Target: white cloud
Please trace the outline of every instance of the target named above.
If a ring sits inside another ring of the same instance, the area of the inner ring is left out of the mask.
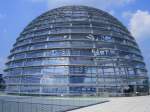
[[[143,39],[144,38],[149,38],[150,36],[150,13],[148,11],[144,11],[138,10],[134,13],[133,13],[130,19],[129,24],[129,28],[133,36],[135,36],[135,38]]]

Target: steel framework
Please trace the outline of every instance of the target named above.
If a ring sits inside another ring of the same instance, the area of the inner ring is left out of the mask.
[[[97,95],[104,92],[117,95],[127,93],[132,93],[136,92],[143,93],[148,93],[148,80],[147,71],[145,67],[145,63],[143,61],[143,57],[135,40],[131,35],[127,28],[122,25],[122,23],[108,13],[98,9],[85,6],[66,6],[58,8],[49,11],[43,14],[32,21],[23,31],[17,39],[10,54],[8,58],[7,67],[5,76],[5,80],[7,84],[6,93],[32,94],[55,95],[82,95],[86,94],[93,95]]]

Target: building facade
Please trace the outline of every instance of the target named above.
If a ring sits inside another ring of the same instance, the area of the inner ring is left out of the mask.
[[[140,93],[148,93],[148,78],[147,73],[141,52],[135,40],[131,35],[127,28],[122,25],[118,20],[106,12],[101,10],[85,6],[66,6],[58,8],[48,11],[35,19],[23,30],[18,38],[17,38],[10,55],[9,54],[6,71],[5,80],[7,85],[6,92],[9,93],[30,94],[57,95],[97,95],[101,93],[106,92],[110,94],[119,94],[139,92]]]

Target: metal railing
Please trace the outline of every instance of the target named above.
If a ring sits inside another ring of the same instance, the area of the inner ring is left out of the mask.
[[[43,96],[39,97],[29,96],[25,96],[7,95],[1,95],[0,98],[0,112],[65,112],[71,110],[88,106],[97,104],[107,102],[105,101],[109,101],[105,99],[107,98],[93,97],[61,97]]]

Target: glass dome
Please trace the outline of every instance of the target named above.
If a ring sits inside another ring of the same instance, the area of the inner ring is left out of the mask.
[[[48,11],[35,19],[27,26],[16,40],[16,42],[13,46],[11,53],[8,57],[7,67],[5,71],[5,80],[7,84],[6,93],[31,94],[54,95],[99,95],[103,93],[108,93],[111,95],[123,95],[127,93],[133,93],[137,92],[142,93],[148,93],[148,80],[147,71],[145,67],[145,63],[143,61],[143,57],[135,40],[131,35],[127,28],[122,25],[118,20],[106,12],[98,9],[86,6],[66,6],[58,8]]]

